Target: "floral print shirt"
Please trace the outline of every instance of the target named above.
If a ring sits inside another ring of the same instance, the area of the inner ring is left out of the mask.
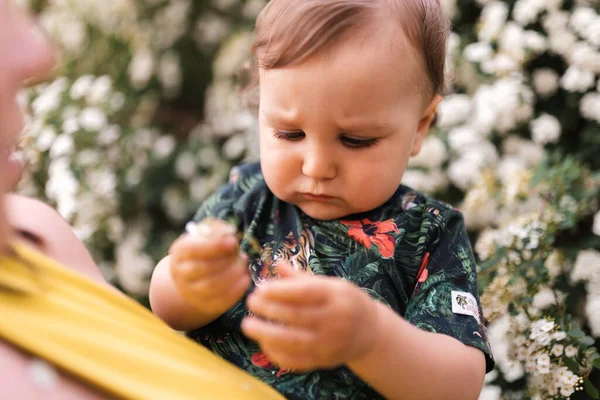
[[[408,321],[421,329],[448,335],[485,353],[488,373],[493,367],[494,363],[486,335],[478,299],[476,266],[461,214],[447,205],[423,196],[401,185],[391,199],[377,209],[340,220],[322,221],[311,219],[296,207],[277,199],[266,186],[259,164],[249,164],[233,170],[230,184],[223,187],[207,200],[195,217],[195,222],[210,216],[233,222],[243,234],[241,247],[250,257],[250,268],[255,285],[276,275],[277,260],[288,259],[293,267],[317,274],[340,277],[356,284],[375,299],[387,305]],[[346,367],[298,374],[278,367],[263,354],[257,344],[242,334],[240,324],[247,312],[244,298],[231,309],[209,325],[188,333],[190,337],[251,374],[272,386],[289,399],[378,399],[384,398]]]

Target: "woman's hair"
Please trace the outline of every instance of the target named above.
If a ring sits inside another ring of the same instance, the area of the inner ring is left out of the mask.
[[[450,23],[444,14],[439,0],[271,0],[264,9],[257,20],[255,45],[252,51],[259,68],[266,69],[274,69],[301,63],[347,36],[357,32],[366,32],[391,21],[399,27],[414,49],[426,72],[425,97],[443,93],[445,89],[445,65],[447,40],[450,29]]]

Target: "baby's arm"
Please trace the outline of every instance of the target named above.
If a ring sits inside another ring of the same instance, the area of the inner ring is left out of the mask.
[[[371,330],[374,348],[362,358],[348,363],[349,368],[387,398],[409,400],[413,399],[476,400],[481,390],[485,374],[485,361],[483,352],[476,348],[465,345],[450,336],[424,331],[412,325],[400,317],[391,309],[380,303],[376,303],[378,327]]]
[[[237,240],[224,222],[214,222],[213,231],[204,236],[185,235],[178,239],[171,248],[171,254],[159,262],[152,277],[150,289],[150,303],[154,313],[175,329],[187,331],[199,328],[213,321],[230,308],[243,297],[251,282],[248,269],[246,256],[240,253]]]

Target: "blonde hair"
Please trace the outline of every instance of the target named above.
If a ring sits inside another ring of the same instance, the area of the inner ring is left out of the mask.
[[[445,65],[447,40],[451,26],[443,11],[439,0],[271,0],[263,10],[258,19],[255,32],[256,36],[253,51],[258,67],[265,69],[274,69],[301,63],[340,40],[344,36],[378,23],[384,18],[394,17],[409,42],[413,46],[425,69],[428,93],[425,97],[445,93]]]

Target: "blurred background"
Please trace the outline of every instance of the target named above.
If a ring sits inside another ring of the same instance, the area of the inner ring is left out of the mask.
[[[449,93],[439,110],[438,122],[405,175],[403,183],[456,205],[465,215],[479,265],[481,300],[498,366],[488,377],[481,399],[598,399],[600,358],[595,346],[600,335],[600,0],[440,0],[454,25],[448,48]],[[17,191],[53,204],[90,249],[107,280],[146,305],[149,280],[153,268],[206,197],[226,181],[231,166],[258,158],[255,116],[244,107],[239,91],[246,85],[255,18],[267,2],[261,0],[20,0],[21,5],[32,10],[63,53],[61,68],[53,80],[23,92],[20,99],[31,115],[20,155],[28,164]]]

